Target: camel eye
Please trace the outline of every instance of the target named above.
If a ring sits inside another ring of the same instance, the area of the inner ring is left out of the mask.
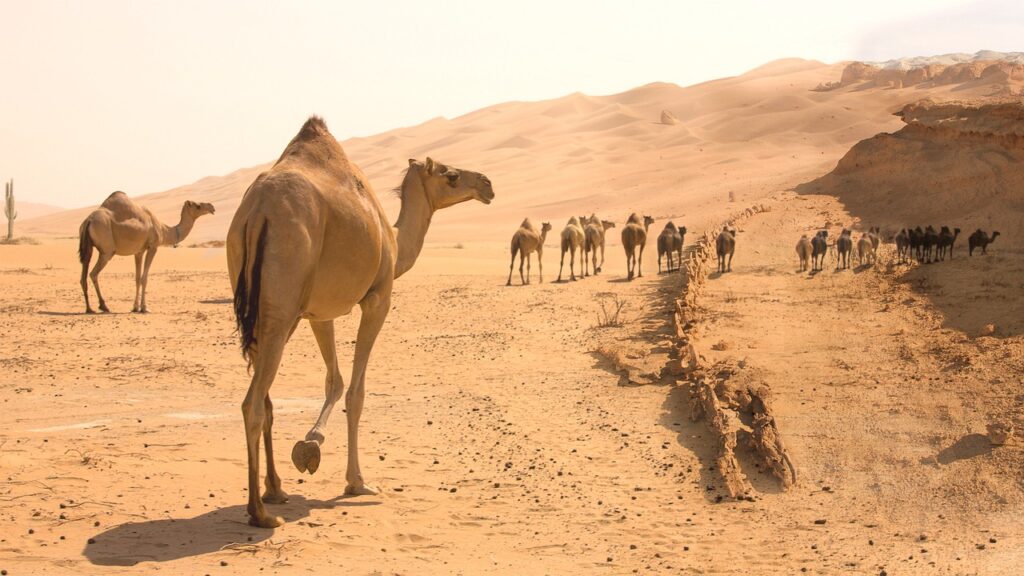
[[[460,176],[458,172],[446,172],[445,175],[450,185],[454,186],[458,180]]]

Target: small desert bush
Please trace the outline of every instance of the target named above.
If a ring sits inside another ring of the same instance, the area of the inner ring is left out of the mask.
[[[604,296],[599,301],[599,309],[597,327],[601,328],[610,327],[618,327],[622,325],[621,313],[626,306],[627,302],[618,295]]]

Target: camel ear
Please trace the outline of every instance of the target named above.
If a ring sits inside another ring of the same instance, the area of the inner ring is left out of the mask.
[[[434,174],[436,166],[431,157],[427,157],[425,163],[426,170],[430,174]]]
[[[417,161],[413,158],[409,158],[408,161],[410,167],[412,167],[416,162]]]

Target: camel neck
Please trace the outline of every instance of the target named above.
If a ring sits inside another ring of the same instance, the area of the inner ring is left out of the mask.
[[[406,176],[401,187],[401,210],[397,221],[394,227],[396,231],[397,254],[394,277],[397,278],[412,268],[421,251],[427,231],[429,227],[434,210],[426,193],[417,167],[411,167]]]
[[[161,234],[160,245],[166,246],[178,244],[186,238],[190,232],[194,224],[194,219],[190,218],[183,210],[179,224],[172,226],[161,225]]]

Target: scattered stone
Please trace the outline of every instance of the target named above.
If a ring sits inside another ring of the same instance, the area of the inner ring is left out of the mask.
[[[1014,433],[1014,426],[1012,422],[992,422],[987,425],[988,438],[991,444],[995,446],[1001,446],[1007,443]]]
[[[220,561],[220,566],[222,566],[223,567],[228,565],[227,561],[223,560]]]
[[[989,336],[993,335],[996,331],[996,326],[991,323],[983,325],[979,331],[979,336]]]
[[[95,544],[96,542],[97,541],[93,538],[89,538],[87,541],[87,544]]]
[[[816,519],[815,521],[814,519],[814,524],[818,525],[822,525],[826,524],[827,520],[825,519]]]
[[[993,544],[997,543],[997,539],[995,538],[990,538],[988,542]]]

